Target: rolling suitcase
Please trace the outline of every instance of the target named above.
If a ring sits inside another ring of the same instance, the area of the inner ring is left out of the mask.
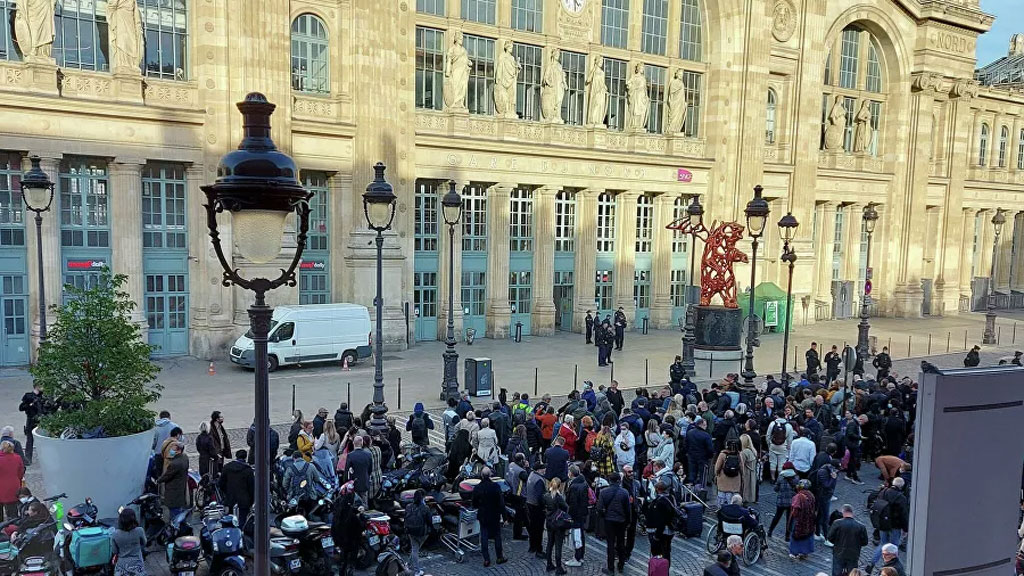
[[[700,537],[703,529],[704,511],[704,505],[698,502],[689,502],[682,505],[682,511],[685,515],[685,520],[683,524],[683,536],[687,538]]]
[[[669,564],[668,560],[659,556],[652,556],[648,562],[648,576],[668,576],[669,572]]]

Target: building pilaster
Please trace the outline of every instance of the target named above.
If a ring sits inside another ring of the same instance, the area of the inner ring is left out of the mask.
[[[576,192],[576,209],[574,277],[574,289],[573,332],[584,332],[585,317],[587,310],[595,310],[595,287],[597,239],[596,235],[597,219],[597,198],[603,190],[595,189],[586,189]]]
[[[973,256],[974,209],[964,209],[963,202],[967,166],[971,165],[971,136],[973,117],[970,110],[970,98],[962,95],[948,99],[945,123],[946,140],[948,145],[942,156],[948,160],[944,165],[944,174],[950,179],[943,202],[942,229],[942,244],[938,256],[938,277],[936,281],[936,293],[942,302],[945,313],[958,312],[964,304],[968,310],[971,294],[971,260]],[[964,159],[967,165],[954,168],[953,159]]]
[[[112,201],[113,273],[127,275],[126,291],[136,304],[131,316],[132,321],[140,325],[143,341],[147,339],[148,326],[145,322],[142,245],[142,170],[145,160],[130,158],[119,158],[108,166],[112,191],[111,197]]]
[[[636,307],[634,298],[636,241],[637,237],[636,220],[637,200],[643,191],[629,190],[615,196],[617,217],[615,247],[614,286],[614,308],[622,307],[626,317],[627,329],[634,329]]]
[[[509,299],[510,193],[515,184],[510,183],[500,183],[488,188],[488,251],[486,287],[487,305],[485,316],[486,327],[485,332],[487,338],[508,338],[511,319],[511,310]]]
[[[671,282],[673,231],[666,228],[673,220],[675,196],[667,194],[661,194],[655,198],[655,207],[653,229],[653,252],[651,285],[652,289],[652,300],[650,320],[654,329],[665,329],[672,328],[672,319]]]
[[[59,222],[60,214],[57,195],[59,191],[55,189],[55,195],[49,210],[42,215],[42,227],[43,267],[47,322],[48,327],[53,325],[55,318],[49,307],[61,304],[63,279],[59,233]],[[36,213],[24,209],[24,218],[26,233],[26,252],[27,268],[26,285],[29,303],[28,313],[31,319],[30,338],[30,355],[34,361],[38,350],[40,330],[38,279],[39,275],[37,248],[40,239],[37,235],[34,218]],[[58,182],[59,176],[60,155],[52,153],[34,152],[41,157],[40,166],[52,182]],[[25,170],[29,169],[25,160]]]
[[[975,275],[978,277],[991,278],[992,266],[994,251],[994,230],[991,220],[996,211],[989,209],[979,211],[981,220],[979,228],[980,232],[979,239],[979,265],[975,267]]]
[[[861,235],[864,205],[857,203],[845,206],[844,221],[844,231],[843,244],[844,248],[842,272],[841,276],[844,281],[852,282],[853,289],[851,295],[851,300],[854,312],[859,312],[860,301],[862,297],[862,290],[860,286],[861,252]]]
[[[1018,248],[1013,256],[1013,260],[1011,268],[1010,287],[1013,290],[1024,290],[1024,212],[1018,212],[1012,216],[1013,228],[1013,233],[1015,240],[1015,244]]]
[[[959,280],[960,300],[966,299],[969,303],[972,292],[972,283],[973,279],[972,270],[972,262],[974,254],[974,229],[975,221],[978,211],[973,208],[966,208],[962,209],[961,244],[959,263]]]
[[[1013,243],[1014,237],[1018,231],[1015,225],[1015,213],[1011,212],[1003,212],[1006,219],[1006,223],[999,238],[996,255],[997,257],[995,275],[995,287],[997,291],[1006,292],[1010,289]]]
[[[534,191],[533,214],[533,228],[534,240],[532,293],[533,297],[531,317],[531,335],[547,336],[554,334],[556,309],[553,298],[554,266],[555,204],[556,187],[544,186]]]
[[[442,214],[439,225],[441,238],[439,244],[438,273],[439,277],[437,297],[439,301],[438,339],[443,342],[447,336],[448,303],[449,287],[449,243],[451,242],[454,266],[453,273],[453,283],[454,287],[453,298],[453,320],[456,340],[461,341],[463,332],[463,308],[461,300],[462,246],[462,223],[455,226],[453,239],[450,241],[448,225],[444,223]]]
[[[837,205],[833,202],[824,202],[816,205],[818,224],[818,237],[816,241],[816,279],[815,300],[818,305],[827,305],[829,309],[828,317],[831,318],[832,294],[832,269],[835,225]]]

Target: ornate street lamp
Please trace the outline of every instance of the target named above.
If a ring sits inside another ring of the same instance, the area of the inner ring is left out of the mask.
[[[748,233],[752,240],[751,269],[751,277],[747,328],[746,351],[744,366],[741,375],[743,379],[743,386],[748,390],[753,389],[753,380],[756,376],[753,363],[753,347],[759,346],[755,313],[755,297],[756,267],[758,240],[763,234],[770,209],[768,202],[762,198],[763,188],[758,184],[754,189],[754,196],[747,204],[744,211],[746,218]]]
[[[692,195],[690,204],[686,209],[691,236],[689,282],[687,287],[685,319],[680,322],[684,331],[683,342],[683,362],[684,372],[689,376],[695,375],[694,347],[695,343],[694,307],[697,292],[694,280],[695,268],[695,253],[697,234],[705,230],[703,220],[704,209],[699,200],[699,195]]]
[[[21,177],[20,185],[24,202],[27,209],[35,212],[35,220],[37,237],[38,289],[39,317],[39,345],[46,341],[47,335],[46,307],[43,262],[42,213],[49,211],[52,204],[55,185],[40,167],[40,157],[34,155],[30,157],[31,169]]]
[[[867,359],[869,351],[869,309],[871,297],[871,282],[873,274],[871,266],[871,257],[872,237],[879,215],[875,208],[876,203],[869,203],[864,207],[862,217],[867,238],[867,246],[865,262],[866,271],[860,318],[858,326],[858,338],[856,350],[857,360],[854,369],[854,374],[864,374],[864,364]]]
[[[791,245],[799,225],[797,220],[790,211],[777,223],[780,230],[780,235],[784,242],[781,260],[788,265],[788,276],[786,310],[784,329],[784,343],[782,353],[782,369],[781,378],[785,390],[790,380],[787,368],[787,354],[791,322],[792,290],[792,283],[794,268],[797,256]]]
[[[243,116],[243,138],[238,149],[221,157],[216,183],[201,187],[207,197],[206,212],[212,245],[223,269],[222,285],[235,285],[255,293],[255,300],[248,310],[254,347],[255,397],[255,576],[269,576],[270,441],[267,344],[273,309],[265,303],[266,292],[285,285],[296,286],[295,272],[305,247],[309,221],[309,199],[312,195],[303,188],[297,179],[296,165],[291,158],[277,149],[271,138],[270,117],[276,106],[259,93],[251,93],[237,106]],[[289,265],[276,279],[259,278],[243,279],[225,256],[218,231],[217,214],[226,211],[232,214],[232,237],[241,255],[254,264],[268,264],[281,254],[286,217],[294,212],[298,217],[297,247]]]
[[[382,358],[383,353],[382,346],[383,299],[382,294],[382,261],[383,233],[390,228],[394,218],[397,198],[392,187],[384,178],[385,165],[379,162],[374,165],[375,175],[374,181],[368,185],[363,196],[364,212],[369,228],[377,233],[375,240],[376,248],[376,296],[374,301],[376,310],[375,347],[375,364],[372,414],[370,425],[372,429],[384,432],[387,428],[385,417],[388,410],[384,402],[384,392]]]
[[[997,343],[995,322],[996,324],[995,303],[995,289],[999,239],[1006,220],[1003,209],[999,208],[991,220],[994,230],[993,252],[989,284],[987,303],[986,322],[983,337],[983,344],[992,345]]]
[[[449,250],[448,313],[446,337],[445,341],[446,349],[443,355],[443,374],[442,399],[459,398],[457,373],[459,356],[455,349],[454,315],[453,311],[454,299],[454,246],[455,230],[461,219],[463,207],[462,200],[456,189],[456,184],[454,180],[448,180],[448,191],[441,200],[443,218],[448,227],[449,237]]]

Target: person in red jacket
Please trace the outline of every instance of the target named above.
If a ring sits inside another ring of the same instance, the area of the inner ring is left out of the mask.
[[[558,435],[565,439],[565,443],[564,447],[569,453],[570,461],[576,461],[576,446],[578,438],[575,428],[575,422],[573,416],[566,414],[563,418],[563,422],[558,431]]]
[[[0,442],[0,521],[17,518],[19,501],[17,492],[22,485],[25,469],[22,458],[14,452],[14,445],[10,442]]]
[[[549,405],[543,414],[538,414],[535,418],[540,428],[542,441],[542,445],[541,450],[547,450],[551,445],[553,439],[554,425],[557,419],[554,408]]]

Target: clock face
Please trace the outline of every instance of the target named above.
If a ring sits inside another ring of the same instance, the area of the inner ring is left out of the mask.
[[[587,0],[562,0],[562,4],[567,11],[573,14],[579,14],[583,11],[586,1]]]

